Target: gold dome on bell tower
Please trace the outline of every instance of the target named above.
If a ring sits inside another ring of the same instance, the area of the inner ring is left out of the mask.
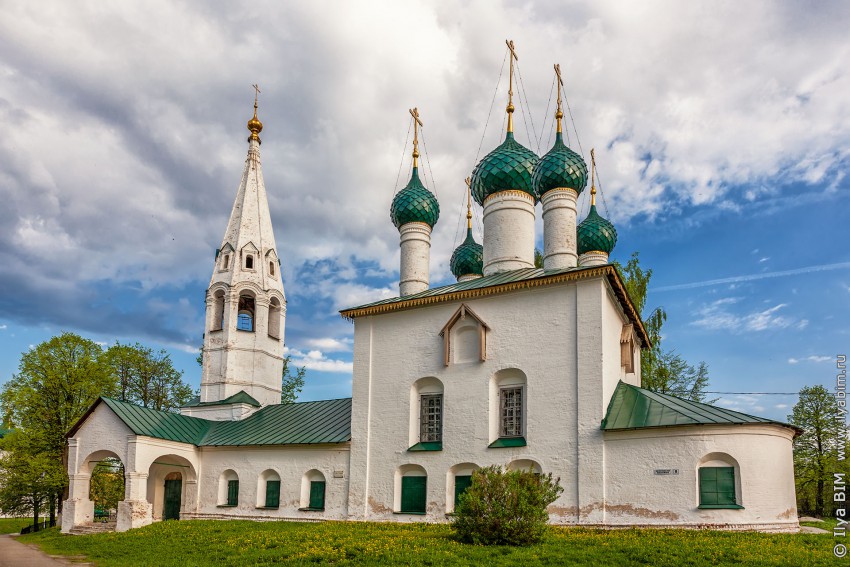
[[[252,85],[255,90],[254,115],[247,123],[247,127],[251,133],[249,140],[255,140],[261,143],[259,135],[263,128],[263,123],[257,118],[258,100],[258,95],[260,90],[257,84]]]

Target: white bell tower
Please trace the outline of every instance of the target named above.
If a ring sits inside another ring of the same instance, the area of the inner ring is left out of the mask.
[[[214,269],[206,295],[206,312],[200,404],[241,403],[247,399],[243,395],[230,400],[242,390],[263,406],[280,403],[286,303],[277,251],[262,173],[259,150],[261,142],[259,135],[263,127],[257,116],[257,99],[255,95],[254,115],[247,125],[250,132],[246,163],[225,234],[216,256]]]

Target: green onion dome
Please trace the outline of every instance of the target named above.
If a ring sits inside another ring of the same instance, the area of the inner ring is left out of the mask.
[[[531,180],[533,170],[539,159],[536,154],[515,141],[513,132],[507,132],[505,141],[481,160],[475,168],[472,175],[472,193],[476,202],[483,206],[484,200],[490,195],[507,190],[517,190],[525,192],[536,198]]]
[[[617,241],[617,233],[612,223],[600,216],[597,211],[595,204],[592,204],[587,217],[581,222],[577,228],[578,252],[580,254],[593,251],[600,251],[610,254],[614,247]]]
[[[586,186],[588,171],[587,166],[583,158],[564,144],[561,132],[557,132],[554,146],[540,160],[534,168],[532,182],[536,197],[540,200],[546,192],[558,188],[567,188],[575,190],[579,195]]]
[[[413,167],[411,179],[407,185],[396,194],[392,202],[390,214],[393,224],[398,228],[405,224],[412,222],[420,222],[428,224],[432,229],[439,217],[439,205],[436,198],[421,182],[418,175],[418,167]]]
[[[472,234],[472,229],[468,227],[467,236],[463,243],[455,249],[450,260],[450,267],[451,271],[456,278],[472,274],[479,275],[483,275],[483,246],[475,241]]]

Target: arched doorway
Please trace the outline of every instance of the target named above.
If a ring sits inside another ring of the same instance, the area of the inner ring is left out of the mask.
[[[125,468],[119,456],[111,451],[104,450],[92,453],[85,461],[82,470],[89,473],[88,499],[92,502],[92,512],[91,521],[96,524],[105,524],[101,527],[109,529],[113,528],[116,522],[118,503],[125,499]]]
[[[164,481],[163,515],[162,516],[163,520],[180,520],[180,514],[182,495],[182,476],[180,472],[171,472],[166,475]]]

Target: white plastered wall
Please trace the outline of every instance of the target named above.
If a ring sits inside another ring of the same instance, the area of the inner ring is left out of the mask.
[[[333,445],[285,446],[202,447],[200,451],[203,464],[199,486],[199,504],[195,517],[231,517],[263,519],[285,518],[290,519],[344,519],[347,515],[349,468],[349,448],[347,444]],[[326,480],[325,511],[302,511],[305,474],[312,470],[319,470]],[[267,509],[257,504],[265,499],[260,497],[259,479],[271,469],[280,477],[281,484],[279,509]],[[238,506],[233,507],[222,506],[221,479],[222,473],[231,469],[237,474],[239,482]]]
[[[487,324],[487,361],[472,360],[445,365],[441,329],[460,306],[460,301],[355,320],[351,477],[349,517],[359,519],[407,521],[445,521],[454,489],[447,475],[456,465],[483,466],[494,464],[506,465],[518,459],[530,459],[574,487],[576,448],[574,418],[570,417],[576,385],[576,284],[567,284],[463,301]],[[491,441],[491,391],[494,376],[500,371],[520,370],[527,379],[525,398],[527,447],[487,448]],[[412,415],[418,414],[411,388],[420,378],[435,377],[443,384],[443,451],[409,452]],[[427,475],[427,516],[398,514],[397,472],[410,465],[421,466]],[[575,500],[575,488],[568,488],[562,499]],[[595,324],[601,326],[599,308]]]
[[[636,524],[665,525],[682,525],[778,531],[796,531],[798,527],[792,454],[792,430],[778,425],[753,424],[738,426],[684,426],[605,433],[606,455],[605,471],[607,492],[605,522],[611,525]],[[735,466],[736,492],[743,509],[699,509],[698,468],[701,464],[715,466]],[[654,474],[656,470],[677,470],[678,474]]]

